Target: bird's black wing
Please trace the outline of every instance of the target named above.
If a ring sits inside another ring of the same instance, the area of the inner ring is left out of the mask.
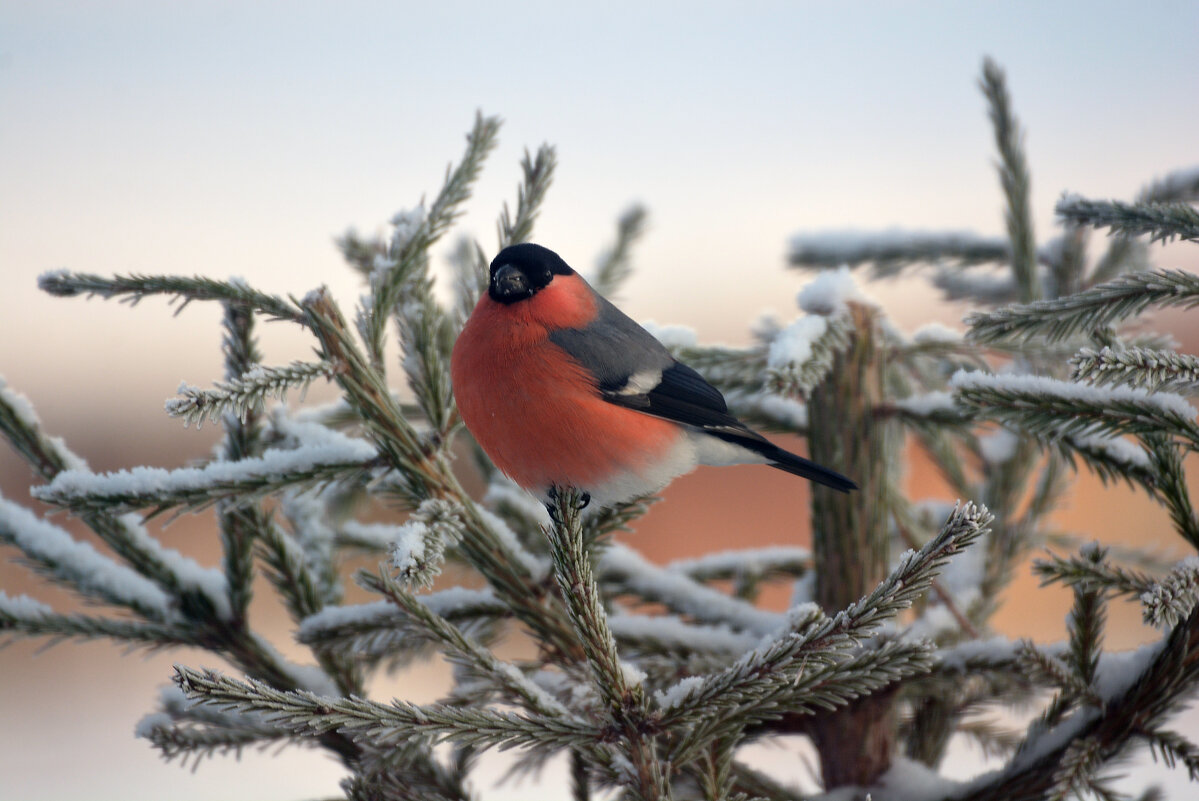
[[[662,344],[638,324],[606,300],[597,295],[598,313],[595,322],[583,329],[561,329],[550,334],[550,340],[566,351],[592,374],[602,395],[608,402],[695,428],[761,455],[774,467],[809,479],[841,491],[857,488],[853,482],[837,473],[776,446],[729,414],[724,396],[692,368],[674,359]]]

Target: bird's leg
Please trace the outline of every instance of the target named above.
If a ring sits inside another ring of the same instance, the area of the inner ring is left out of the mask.
[[[556,523],[561,522],[557,512],[557,505],[559,498],[558,486],[551,486],[547,492],[549,500],[545,505],[550,515],[552,521]],[[579,491],[578,510],[586,509],[591,500],[591,493],[584,491]]]

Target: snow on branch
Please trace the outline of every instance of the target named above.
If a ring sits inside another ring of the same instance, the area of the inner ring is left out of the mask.
[[[599,257],[595,270],[589,280],[595,291],[612,300],[622,285],[632,273],[631,256],[631,247],[644,235],[647,225],[648,212],[644,206],[637,204],[627,209],[618,219],[615,241]]]
[[[155,514],[174,507],[198,510],[227,497],[260,497],[289,487],[308,486],[359,475],[371,469],[378,454],[368,442],[344,437],[336,445],[330,442],[288,450],[269,449],[260,456],[232,462],[217,461],[200,468],[161,469],[142,466],[105,474],[74,470],[61,472],[48,486],[33,488],[32,495],[40,500],[77,511],[95,510],[112,512],[149,509]]]
[[[746,577],[766,578],[774,575],[800,577],[812,569],[812,553],[810,549],[797,546],[769,546],[767,547],[720,551],[693,558],[675,560],[666,566],[668,570],[684,574],[697,581],[708,581]]]
[[[473,128],[467,136],[467,148],[459,165],[447,171],[443,186],[418,224],[410,230],[406,228],[404,236],[395,238],[370,278],[370,295],[363,301],[361,329],[372,361],[380,364],[386,321],[407,290],[416,282],[425,280],[428,248],[444,235],[462,212],[462,206],[469,197],[486,158],[496,145],[500,119],[477,114]]]
[[[0,541],[18,548],[42,574],[88,597],[110,604],[126,607],[152,621],[171,622],[176,618],[173,599],[156,584],[133,569],[119,564],[98,552],[88,543],[75,540],[68,532],[38,517],[29,510],[0,497]]]
[[[134,274],[126,276],[103,277],[98,275],[58,270],[44,273],[38,279],[38,287],[50,294],[62,297],[97,296],[107,299],[117,297],[134,305],[150,295],[163,294],[172,295],[177,302],[176,314],[194,300],[210,300],[241,303],[271,318],[302,323],[304,318],[293,304],[282,298],[253,289],[242,279],[232,278],[227,281],[219,281],[198,276],[194,277]]]
[[[975,312],[964,318],[970,329],[967,336],[972,341],[983,343],[1027,340],[1037,336],[1055,341],[1108,326],[1139,313],[1152,306],[1190,308],[1199,303],[1199,276],[1179,270],[1160,270],[1125,275],[1081,292],[1059,298],[1012,306],[989,312]]]
[[[1106,346],[1098,350],[1083,346],[1070,361],[1073,381],[1084,381],[1097,385],[1118,384],[1155,390],[1168,389],[1194,391],[1199,388],[1199,357],[1166,350],[1125,345],[1114,347]]]
[[[244,421],[249,413],[263,408],[267,399],[273,397],[281,400],[288,390],[305,391],[310,383],[320,378],[330,378],[337,367],[326,362],[308,363],[295,361],[285,367],[273,367],[256,365],[236,378],[216,383],[214,389],[206,390],[182,383],[177,391],[181,397],[168,399],[165,404],[166,411],[171,417],[183,418],[185,425],[194,425],[198,428],[206,421],[217,421],[226,414],[232,414]]]
[[[968,504],[956,508],[937,535],[919,550],[906,552],[888,577],[874,591],[830,619],[811,603],[790,610],[788,623],[758,647],[744,654],[729,668],[704,676],[687,678],[658,695],[665,724],[687,721],[706,731],[703,737],[693,734],[689,748],[720,733],[720,720],[743,720],[746,715],[763,720],[777,714],[776,706],[786,700],[786,707],[841,703],[890,683],[898,677],[926,671],[931,661],[927,645],[889,642],[850,657],[852,649],[927,590],[936,574],[950,558],[985,534],[992,516],[984,509]],[[818,691],[821,680],[834,677],[850,662],[861,672],[851,674],[858,684],[839,685],[843,689],[823,695]]]
[[[0,590],[0,634],[8,633],[14,636],[45,637],[53,643],[64,639],[84,640],[108,638],[133,646],[157,648],[173,645],[195,645],[195,639],[186,627],[165,623],[129,620],[73,614],[59,614],[47,605],[23,595],[12,597]]]
[[[1015,425],[1035,435],[1049,438],[1100,433],[1112,435],[1164,433],[1183,437],[1199,445],[1199,427],[1194,423],[1195,409],[1180,396],[1122,387],[1104,388],[1030,375],[997,375],[981,372],[958,371],[949,382],[958,399],[967,406],[977,409],[988,418]]]
[[[893,228],[879,231],[845,230],[795,234],[790,239],[788,261],[792,266],[829,268],[847,265],[852,267],[871,262],[879,272],[893,272],[908,264],[952,261],[964,266],[985,263],[1005,262],[1010,256],[1010,245],[1006,240],[980,236],[968,231],[921,231]]]
[[[306,691],[281,691],[253,679],[239,681],[209,670],[199,671],[176,664],[175,681],[190,700],[231,710],[267,714],[272,722],[300,735],[338,731],[351,735],[357,740],[383,747],[406,741],[415,734],[430,736],[438,740],[452,737],[454,741],[484,748],[547,745],[559,748],[588,745],[601,735],[592,725],[565,718],[552,718],[438,704],[417,705],[397,699],[388,705],[363,699],[320,696]]]
[[[1110,228],[1112,233],[1132,236],[1149,234],[1151,242],[1159,241],[1170,242],[1176,237],[1191,241],[1199,241],[1199,211],[1187,203],[1173,202],[1126,203],[1114,200],[1104,201],[1092,200],[1076,195],[1066,194],[1058,201],[1055,210],[1058,215],[1076,224]]]
[[[1138,200],[1146,202],[1168,202],[1172,201],[1191,202],[1199,200],[1199,167],[1179,170],[1170,173],[1163,178],[1153,181],[1140,193]]]
[[[726,624],[735,628],[763,634],[774,631],[782,620],[778,614],[765,611],[706,586],[679,572],[654,565],[632,549],[614,542],[598,555],[597,571],[601,582],[613,585],[618,592],[627,592],[648,601],[660,603],[675,612],[705,623]]]
[[[771,391],[787,397],[806,397],[827,375],[832,368],[834,359],[849,346],[853,326],[846,315],[824,316],[809,314],[800,318],[779,332],[768,348],[765,385]]]

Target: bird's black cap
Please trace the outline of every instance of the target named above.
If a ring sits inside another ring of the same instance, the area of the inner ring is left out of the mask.
[[[570,275],[574,272],[561,257],[547,248],[531,243],[523,243],[504,248],[492,261],[490,267],[489,296],[495,301],[508,304],[529,298],[552,281],[554,275]]]

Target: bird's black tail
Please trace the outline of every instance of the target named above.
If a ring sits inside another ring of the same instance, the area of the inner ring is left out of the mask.
[[[840,492],[847,492],[858,489],[858,485],[853,481],[837,472],[816,463],[775,446],[774,453],[763,453],[770,461],[769,466],[797,475]]]
[[[802,477],[840,492],[848,492],[859,488],[855,482],[837,472],[778,447],[753,431],[746,429],[742,430],[709,431],[714,435],[759,454],[768,460],[769,466]]]

